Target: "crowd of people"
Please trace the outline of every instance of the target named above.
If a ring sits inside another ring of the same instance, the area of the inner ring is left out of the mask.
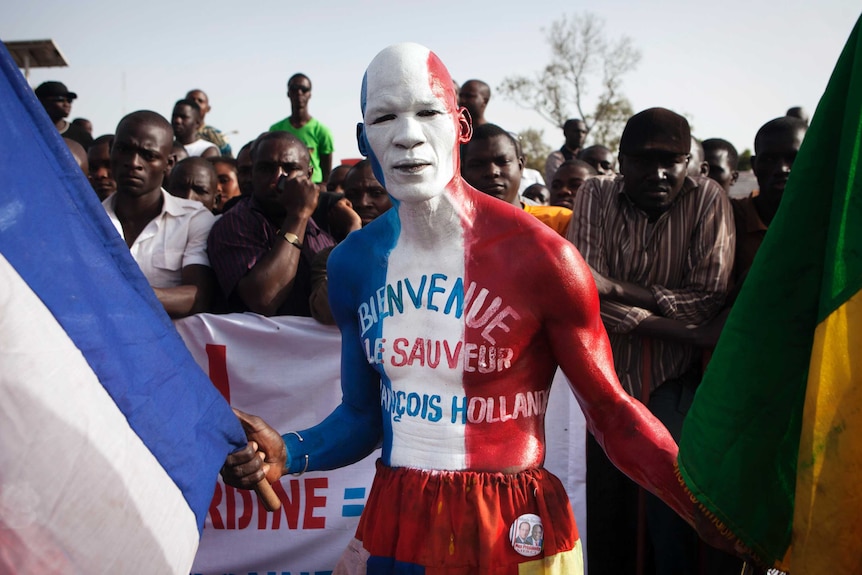
[[[616,374],[626,393],[645,404],[677,442],[706,360],[779,204],[795,157],[807,128],[807,118],[798,107],[762,124],[753,143],[752,168],[759,190],[743,198],[729,197],[738,176],[738,152],[723,138],[695,139],[685,118],[665,108],[652,108],[631,116],[620,138],[618,157],[600,141],[587,146],[588,130],[583,119],[569,119],[562,128],[564,144],[547,158],[544,174],[528,172],[517,136],[485,118],[492,90],[484,81],[472,79],[453,89],[470,125],[471,136],[460,144],[460,177],[478,191],[526,212],[574,246],[586,262],[599,295],[601,318],[609,337]],[[327,268],[334,247],[387,212],[394,205],[373,162],[332,166],[334,146],[330,130],[308,111],[313,86],[308,75],[294,74],[286,83],[292,114],[240,148],[235,158],[224,134],[205,122],[210,106],[205,92],[195,88],[175,103],[170,120],[152,111],[136,111],[122,118],[113,133],[93,138],[84,122],[67,122],[76,95],[59,82],[45,82],[34,91],[69,147],[167,313],[175,319],[201,312],[309,316],[333,325],[340,311],[331,309]],[[589,574],[636,572],[638,555],[638,486],[611,463],[598,440],[591,438],[587,447],[588,548]],[[741,560],[702,545],[694,529],[658,498],[650,496],[646,503],[647,573],[740,573]],[[523,540],[542,541],[542,525]],[[499,229],[518,235],[518,228],[499,221]],[[529,297],[547,298],[541,291]]]

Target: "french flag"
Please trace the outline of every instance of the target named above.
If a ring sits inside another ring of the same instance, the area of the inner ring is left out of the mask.
[[[244,433],[229,407],[195,363],[55,129],[4,47],[0,53],[0,386],[0,573],[189,573],[217,476],[227,453],[245,444]]]

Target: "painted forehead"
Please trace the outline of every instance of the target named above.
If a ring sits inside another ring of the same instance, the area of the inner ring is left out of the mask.
[[[444,64],[433,52],[421,45],[406,43],[388,47],[379,53],[370,64],[363,78],[361,96],[361,111],[365,114],[369,93],[375,96],[379,93],[393,92],[408,88],[418,95],[429,89],[427,96],[440,100],[451,114],[456,110],[456,96],[450,75]]]

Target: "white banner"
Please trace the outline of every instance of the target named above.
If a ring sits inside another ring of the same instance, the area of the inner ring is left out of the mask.
[[[370,488],[378,452],[347,468],[324,472],[311,472],[298,477],[287,476],[274,486],[283,503],[278,513],[265,513],[253,492],[237,490],[218,482],[192,573],[206,575],[328,575],[353,535]],[[281,433],[309,427],[325,418],[340,403],[340,334],[336,328],[322,325],[310,318],[286,317],[266,318],[252,313],[223,315],[200,314],[176,322],[176,326],[196,361],[235,407],[262,417]],[[558,373],[552,390],[546,417],[547,456],[545,466],[562,480],[570,495],[581,535],[585,542],[585,516],[584,419],[563,375]]]

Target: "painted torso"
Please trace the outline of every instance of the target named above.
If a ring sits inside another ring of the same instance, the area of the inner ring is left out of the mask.
[[[540,329],[541,321],[520,275],[529,271],[512,268],[512,255],[531,243],[526,237],[542,228],[527,215],[495,199],[471,197],[482,217],[461,218],[460,231],[438,235],[424,244],[402,237],[395,213],[366,229],[362,248],[374,251],[375,272],[361,278],[354,302],[361,340],[367,360],[381,376],[380,405],[384,423],[384,461],[392,466],[405,466],[426,469],[516,471],[541,465],[544,458],[543,427],[549,384],[555,365]],[[381,241],[368,241],[374,235]]]

